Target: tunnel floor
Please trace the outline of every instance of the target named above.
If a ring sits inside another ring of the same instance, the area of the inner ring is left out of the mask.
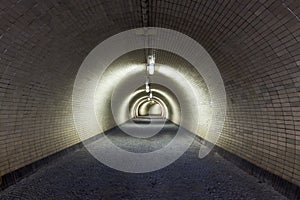
[[[198,155],[200,143],[195,140],[188,150],[177,160],[170,165],[164,168],[153,172],[138,174],[121,172],[103,165],[92,156],[84,147],[59,158],[48,165],[41,168],[33,174],[10,187],[0,193],[0,199],[103,199],[107,200],[124,199],[206,199],[287,199],[277,192],[271,187],[243,171],[213,151],[208,156],[203,159],[199,159]],[[168,122],[158,134],[148,139],[137,139],[127,135],[119,128],[115,128],[107,132],[106,134],[114,144],[130,151],[141,152],[151,151],[160,148],[169,142],[177,131],[178,127],[172,123]],[[102,137],[88,145],[94,145],[104,139]],[[131,126],[128,123],[123,126]],[[187,131],[186,134],[191,135]]]

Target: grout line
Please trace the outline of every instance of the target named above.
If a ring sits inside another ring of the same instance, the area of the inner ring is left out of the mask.
[[[298,21],[300,22],[300,18],[286,5],[285,0],[281,1],[283,2],[282,5],[294,16],[297,20]]]

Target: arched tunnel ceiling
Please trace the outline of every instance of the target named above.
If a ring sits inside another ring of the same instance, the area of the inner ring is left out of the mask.
[[[73,85],[78,68],[87,54],[99,43],[110,36],[129,29],[146,26],[168,28],[184,33],[199,42],[210,54],[218,66],[225,84],[229,102],[226,123],[218,145],[300,186],[299,133],[300,129],[299,87],[300,83],[300,25],[299,18],[300,14],[299,1],[286,0],[233,1],[229,0],[215,1],[206,0],[202,1],[162,1],[158,0],[150,1],[148,5],[141,5],[141,1],[89,1],[23,0],[21,1],[1,1],[0,8],[0,63],[1,133],[0,138],[1,144],[1,173],[4,174],[69,146],[79,141],[74,135],[75,130],[71,113],[71,97]],[[17,147],[15,143],[21,140],[22,144]],[[48,144],[42,141],[52,138]],[[35,147],[29,149],[29,143]]]
[[[211,98],[206,83],[195,67],[180,56],[164,50],[156,49],[155,52],[156,61],[155,74],[151,77],[152,83],[149,88],[153,91],[153,96],[158,98],[164,102],[169,110],[169,114],[167,118],[176,124],[180,124],[184,127],[203,137],[207,131],[212,116],[211,105]],[[84,112],[91,113],[84,115],[88,118],[82,118],[81,114],[75,116],[77,123],[83,122],[84,127],[90,117],[92,112],[96,113],[98,125],[100,129],[94,133],[96,134],[101,130],[106,130],[123,123],[132,117],[131,110],[135,102],[140,98],[148,94],[145,91],[146,74],[145,61],[145,55],[151,50],[147,49],[140,49],[126,53],[119,57],[105,69],[104,73],[99,78],[96,89],[91,91],[95,94],[95,102],[94,111],[89,112],[87,108]],[[79,92],[80,97],[84,102],[88,101],[89,97]],[[80,137],[85,138],[85,134],[91,134],[91,130],[87,133],[83,132]],[[95,126],[91,123],[89,127]],[[82,125],[77,126],[82,127]]]
[[[157,84],[153,83],[152,85],[151,83],[151,90],[153,94],[153,99],[156,104],[160,104],[162,108],[163,112],[163,117],[170,120],[171,121],[176,124],[176,123],[179,124],[180,117],[181,115],[180,110],[180,106],[175,94],[170,90],[166,87],[159,84]],[[129,101],[128,107],[131,114],[131,117],[136,117],[138,113],[137,112],[142,102],[144,104],[149,102],[149,95],[145,90],[145,86],[142,86],[136,90],[137,94]],[[178,119],[176,119],[174,115],[176,115]],[[150,102],[152,102],[151,99]]]

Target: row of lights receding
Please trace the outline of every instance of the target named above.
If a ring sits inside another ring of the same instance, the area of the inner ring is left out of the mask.
[[[153,97],[153,95],[150,87],[151,83],[151,76],[155,75],[154,74],[155,68],[155,57],[154,55],[150,55],[147,57],[146,72],[146,87],[145,89],[149,96],[148,97],[148,101],[151,101]]]

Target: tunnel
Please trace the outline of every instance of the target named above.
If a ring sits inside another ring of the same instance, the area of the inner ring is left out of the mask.
[[[294,0],[135,0],[0,0],[0,199],[213,199],[300,199],[300,1]]]

